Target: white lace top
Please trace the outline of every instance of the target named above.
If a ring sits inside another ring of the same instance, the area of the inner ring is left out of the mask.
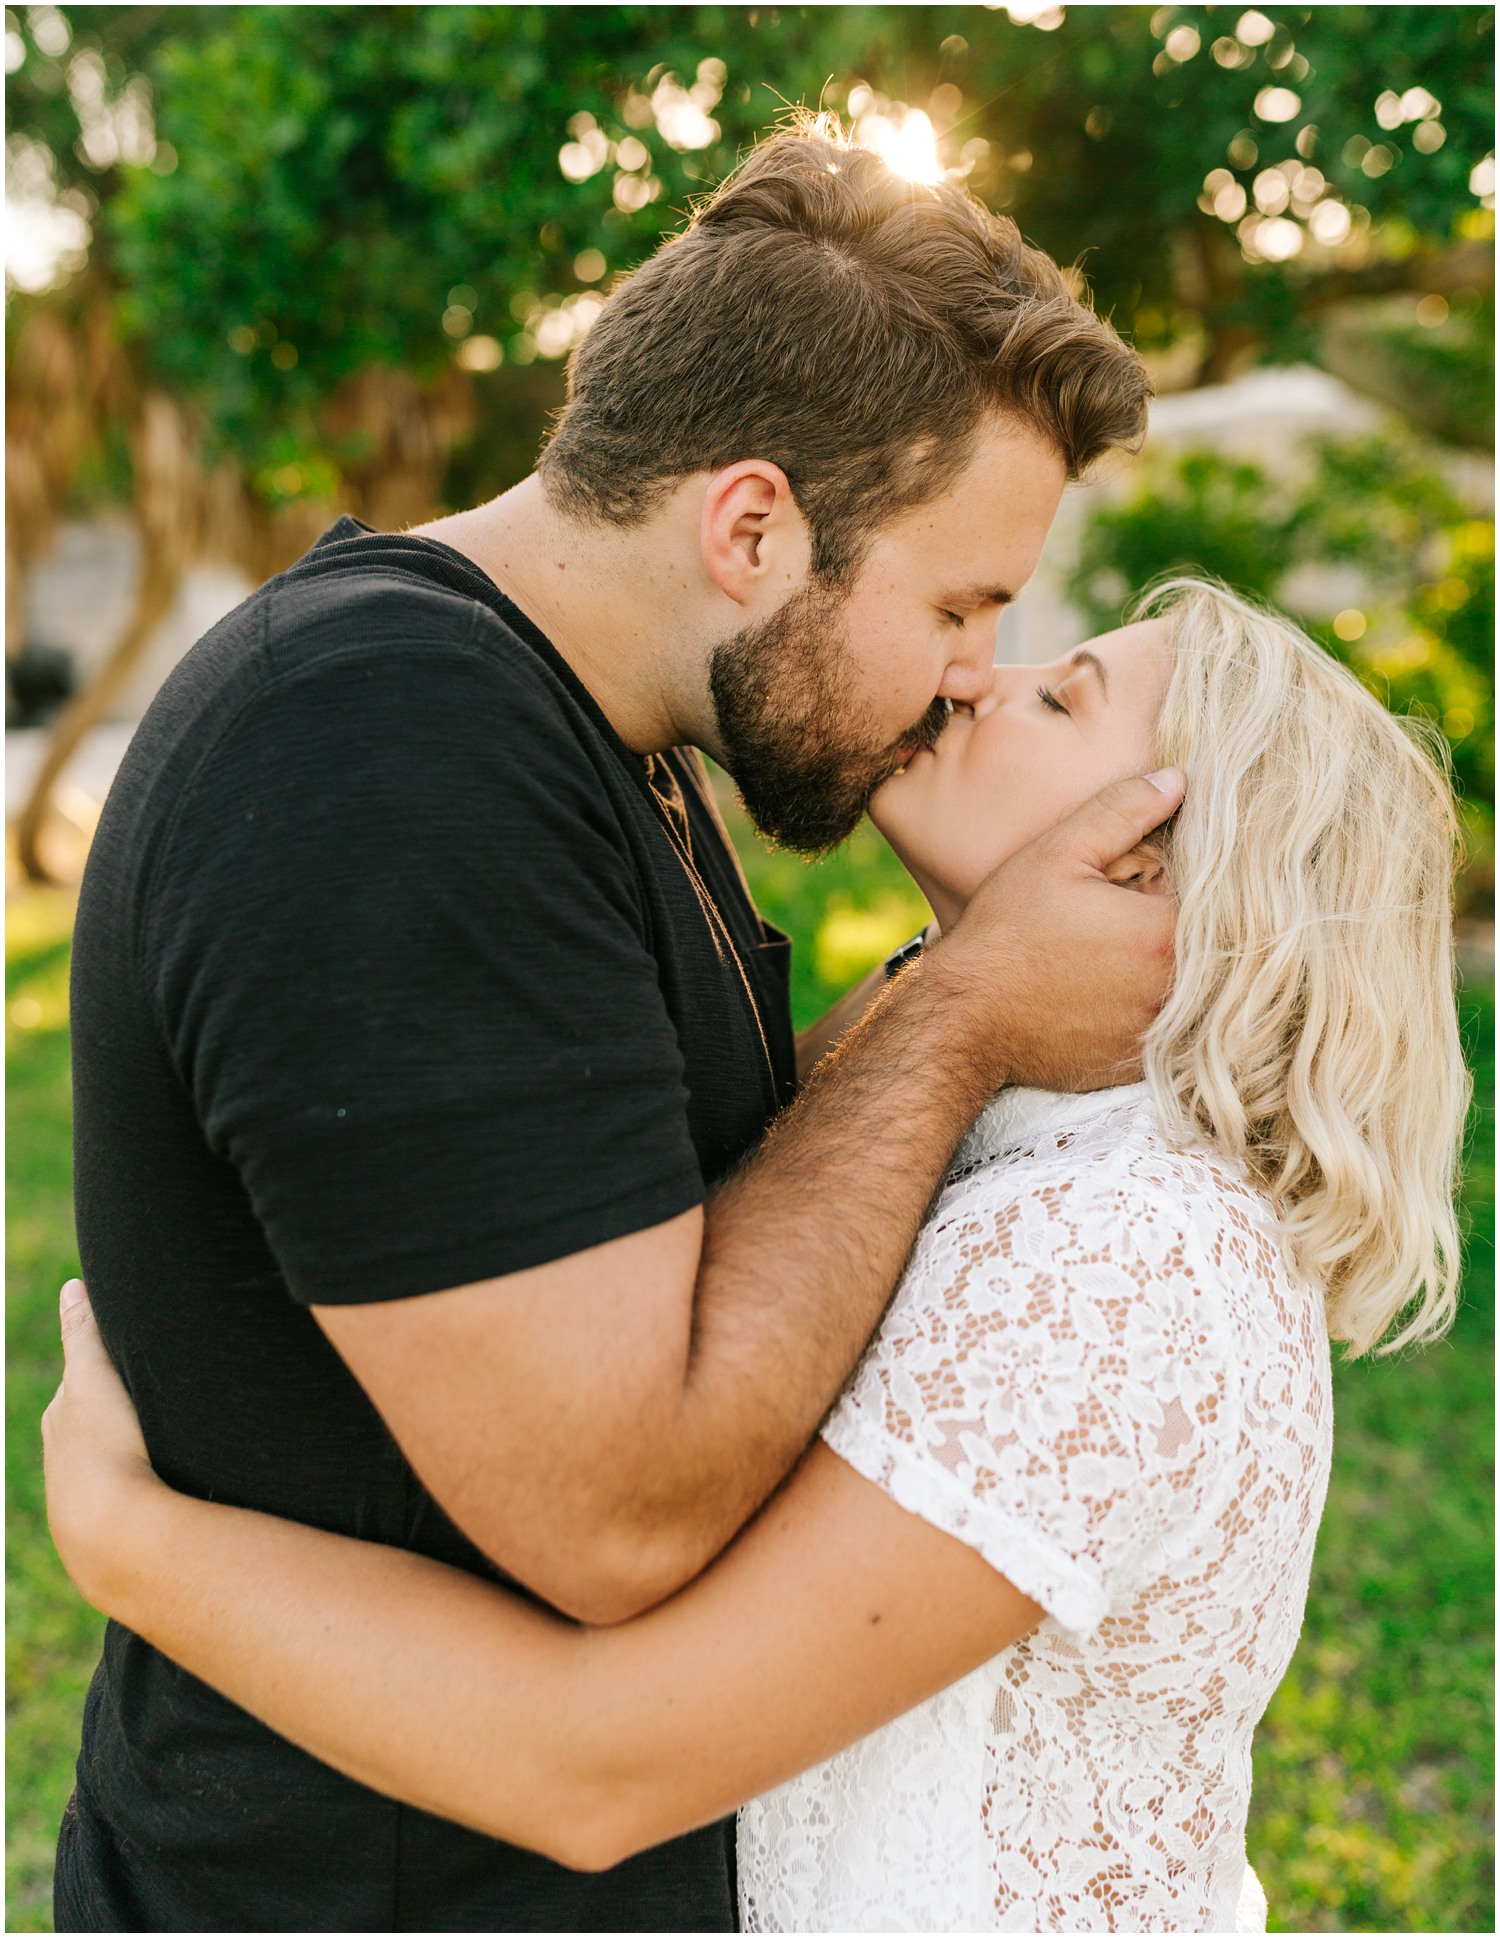
[[[966,1139],[883,1324],[823,1431],[829,1447],[901,1505],[971,1546],[1048,1613],[1032,1634],[929,1702],[742,1810],[739,1825],[740,1910],[745,1931],[1223,1931],[1264,1926],[1264,1902],[1245,1857],[1252,1731],[1289,1663],[1298,1637],[1331,1456],[1330,1362],[1321,1293],[1288,1273],[1269,1203],[1235,1165],[1206,1150],[1169,1147],[1143,1084],[1079,1097],[1011,1090],[990,1104]]]

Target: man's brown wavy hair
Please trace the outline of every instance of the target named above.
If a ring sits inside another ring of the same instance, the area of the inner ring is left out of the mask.
[[[678,480],[755,456],[781,466],[811,530],[813,575],[827,584],[847,581],[869,540],[894,514],[939,495],[968,462],[980,424],[996,410],[1026,422],[1059,452],[1074,479],[1106,449],[1139,447],[1151,384],[1137,355],[1072,291],[1059,266],[957,184],[916,185],[893,173],[875,153],[851,145],[832,116],[814,116],[763,141],[695,213],[690,223],[615,289],[570,364],[569,399],[538,466],[549,499],[571,516],[626,525],[642,520]]]

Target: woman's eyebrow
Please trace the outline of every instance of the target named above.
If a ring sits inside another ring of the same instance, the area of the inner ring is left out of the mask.
[[[1075,651],[1071,656],[1070,666],[1094,670],[1098,677],[1104,697],[1108,698],[1109,685],[1107,672],[1103,662],[1096,654],[1084,647]]]

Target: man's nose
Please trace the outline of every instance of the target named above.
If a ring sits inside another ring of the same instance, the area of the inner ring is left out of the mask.
[[[994,654],[997,629],[993,626],[974,627],[975,636],[971,646],[967,643],[962,657],[950,661],[938,691],[939,696],[967,706],[978,706],[990,693],[995,673]]]
[[[957,684],[944,689],[946,695],[956,702],[970,707],[976,717],[982,717],[1000,703],[1004,696],[1006,677],[1011,670],[990,663],[975,671],[964,670],[961,692]]]

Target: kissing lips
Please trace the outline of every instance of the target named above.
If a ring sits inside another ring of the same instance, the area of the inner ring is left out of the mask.
[[[951,709],[945,702],[937,701],[917,728],[900,743],[895,752],[895,771],[901,771],[921,754],[933,754],[951,715]]]

